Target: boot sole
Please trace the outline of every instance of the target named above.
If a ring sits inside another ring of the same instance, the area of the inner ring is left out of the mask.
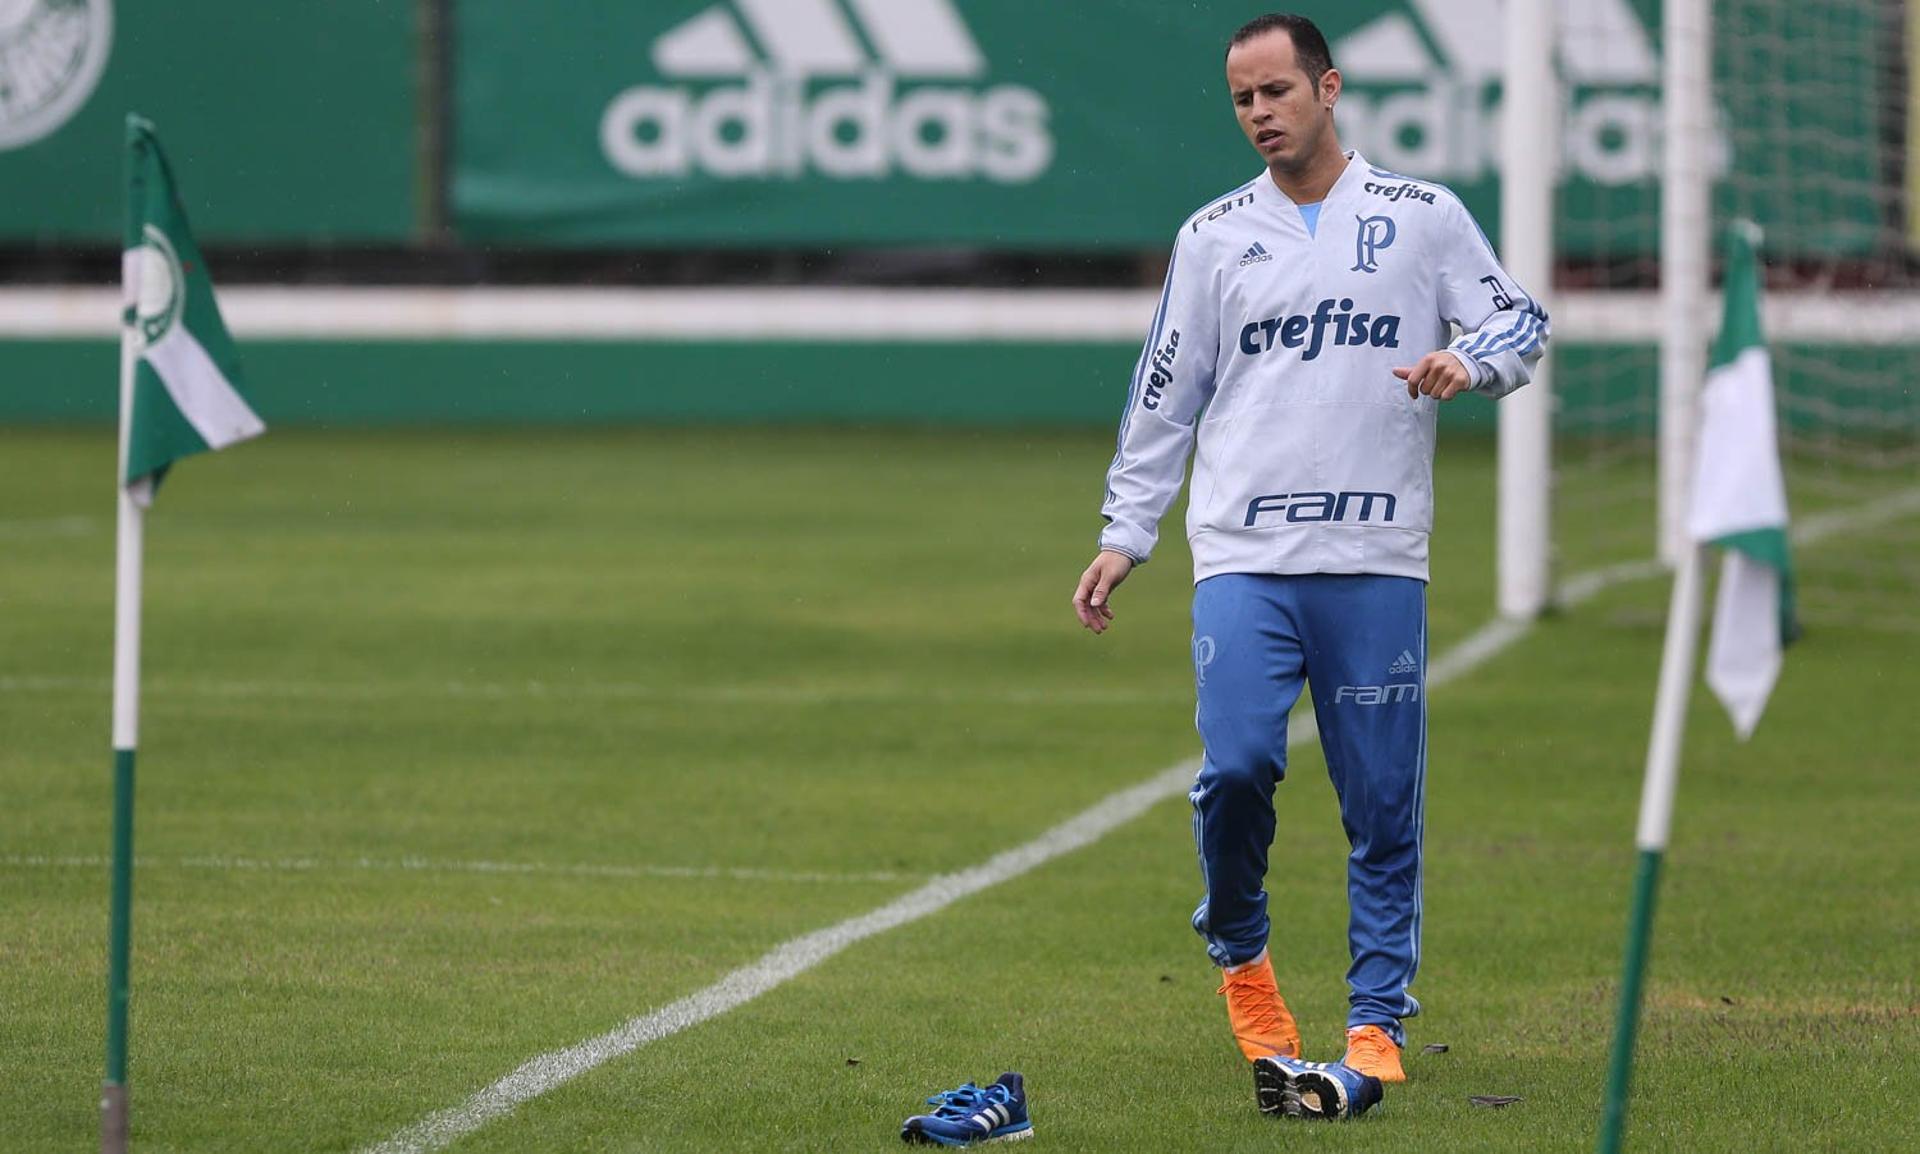
[[[1256,1060],[1253,1064],[1257,1106],[1263,1114],[1322,1120],[1336,1120],[1346,1116],[1348,1105],[1345,1087],[1336,1079],[1315,1071],[1294,1073],[1270,1061]]]

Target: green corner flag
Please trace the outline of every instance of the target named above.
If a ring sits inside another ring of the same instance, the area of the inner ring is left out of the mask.
[[[1770,359],[1762,337],[1757,225],[1737,221],[1729,231],[1723,321],[1703,387],[1689,502],[1689,545],[1680,560],[1673,583],[1636,837],[1637,861],[1616,1022],[1597,1151],[1614,1154],[1622,1147],[1641,1001],[1662,863],[1667,848],[1698,637],[1704,548],[1717,545],[1725,554],[1707,663],[1707,680],[1728,710],[1740,739],[1751,736],[1780,671],[1782,649],[1795,633],[1785,485],[1778,451]]]
[[[1758,262],[1754,247],[1758,228],[1744,223],[1733,227],[1729,239],[1723,322],[1701,398],[1702,415],[1688,522],[1691,539],[1724,550],[1706,666],[1706,680],[1727,710],[1742,741],[1752,735],[1780,672],[1783,647],[1795,637],[1794,584],[1787,536],[1788,516],[1784,480],[1778,452],[1771,361],[1762,334]]]
[[[101,1099],[103,1152],[121,1154],[127,1149],[130,1125],[127,1072],[135,758],[138,724],[144,513],[167,469],[180,458],[224,447],[260,434],[266,428],[239,391],[239,363],[152,124],[131,114],[126,124],[128,194],[123,269],[122,322],[112,731],[114,784],[105,1079]]]
[[[201,452],[220,449],[262,433],[266,427],[241,394],[238,358],[214,297],[212,285],[181,206],[171,172],[151,123],[130,115],[127,124],[129,191],[123,262],[125,319],[137,351],[123,478],[141,504],[148,504],[163,474],[174,461]]]

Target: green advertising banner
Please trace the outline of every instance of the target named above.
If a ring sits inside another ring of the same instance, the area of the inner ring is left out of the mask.
[[[271,427],[345,428],[408,425],[572,426],[629,423],[743,424],[1066,425],[1109,429],[1139,348],[1136,342],[904,341],[471,341],[253,339],[245,344],[250,400]],[[1886,378],[1890,365],[1911,363],[1916,349],[1781,343],[1775,348],[1786,371],[1782,427],[1804,437],[1890,439],[1920,435],[1920,402],[1897,390],[1859,391],[1860,380]],[[117,402],[112,388],[42,387],[50,383],[113,381],[117,348],[109,339],[0,342],[0,424],[113,425]],[[1562,435],[1650,443],[1656,418],[1648,371],[1658,355],[1653,346],[1556,344],[1556,427]],[[1448,433],[1493,433],[1496,406],[1479,397],[1442,405],[1439,418]]]
[[[1105,0],[1101,5],[998,0],[372,0],[302,4],[231,0],[135,5],[124,0],[0,0],[0,244],[117,243],[121,117],[138,109],[165,130],[209,243],[408,244],[441,193],[419,162],[421,139],[447,133],[447,203],[458,238],[473,245],[816,247],[949,244],[1017,249],[1164,249],[1181,218],[1260,170],[1234,123],[1221,72],[1225,38],[1259,6],[1223,0]],[[1722,203],[1767,224],[1773,253],[1845,255],[1867,251],[1900,225],[1884,174],[1899,139],[1899,38],[1880,36],[1876,5],[1823,0],[1714,0],[1715,48],[1726,84],[1720,94]],[[1503,68],[1502,0],[1294,0],[1325,29],[1347,86],[1336,111],[1343,139],[1380,167],[1450,184],[1497,235],[1497,128]],[[1554,55],[1565,89],[1559,167],[1561,253],[1574,258],[1650,257],[1656,250],[1659,150],[1659,0],[1562,2]],[[425,83],[420,29],[446,19],[448,90]]]
[[[517,0],[453,0],[457,40],[452,205],[456,228],[468,239],[562,244],[729,245],[959,244],[1041,248],[1164,246],[1184,215],[1260,171],[1231,114],[1221,69],[1225,40],[1259,6],[1221,0],[1109,0],[1097,6],[1017,0],[658,0],[624,4],[555,0],[532,18]],[[1347,86],[1336,111],[1343,139],[1378,166],[1450,184],[1492,231],[1497,218],[1497,122],[1503,66],[1502,0],[1301,0],[1291,5],[1321,23]],[[1566,89],[1559,165],[1564,176],[1561,251],[1574,256],[1652,253],[1656,249],[1660,58],[1658,0],[1585,0],[1565,5],[1554,51]],[[1779,84],[1733,94],[1719,112],[1729,124],[1786,116],[1797,131],[1845,144],[1821,155],[1825,187],[1858,190],[1820,211],[1852,222],[1823,243],[1843,246],[1876,220],[1878,70],[1830,64],[1872,57],[1873,17],[1818,16],[1818,53],[1770,31],[1754,37],[1746,0],[1719,3],[1741,36],[1722,51],[1777,54]],[[1741,160],[1758,177],[1778,155]]]
[[[128,3],[123,0],[0,0],[0,243],[119,243],[123,214],[123,121],[129,110],[149,116],[165,131],[182,183],[194,191],[193,218],[203,241],[404,241],[413,234],[416,212],[416,0],[356,0],[352,3],[263,3],[258,0],[194,0],[184,3]]]

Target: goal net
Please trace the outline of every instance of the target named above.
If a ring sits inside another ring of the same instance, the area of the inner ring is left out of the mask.
[[[1792,514],[1807,547],[1800,549],[1801,615],[1811,630],[1836,621],[1920,632],[1920,230],[1920,183],[1908,166],[1916,120],[1910,66],[1920,35],[1920,7],[1895,0],[1711,0],[1710,269],[1717,290],[1726,225],[1736,218],[1752,219],[1764,230],[1766,317]],[[1621,31],[1618,4],[1560,4],[1559,57],[1566,90],[1568,151],[1584,150],[1556,193],[1554,563],[1559,574],[1656,555],[1662,339],[1668,324],[1659,296],[1661,192],[1658,181],[1661,88],[1638,49],[1658,52],[1660,5],[1635,2],[1640,28]],[[1691,324],[1699,340],[1710,340],[1720,325],[1717,295]]]

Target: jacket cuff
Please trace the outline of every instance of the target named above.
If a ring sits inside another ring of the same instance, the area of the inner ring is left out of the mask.
[[[1446,351],[1455,357],[1465,369],[1469,378],[1468,389],[1476,390],[1482,387],[1492,375],[1489,367],[1458,348],[1450,346]]]
[[[1153,541],[1146,533],[1118,522],[1110,522],[1099,536],[1099,548],[1124,554],[1131,558],[1136,565],[1144,565],[1152,552]]]

